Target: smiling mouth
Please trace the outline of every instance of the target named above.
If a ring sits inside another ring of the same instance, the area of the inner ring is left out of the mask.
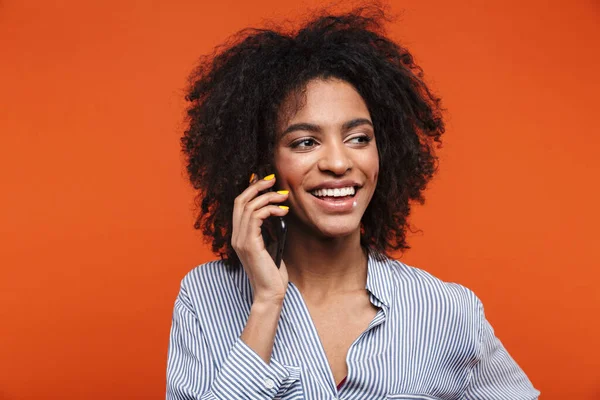
[[[321,200],[330,201],[341,201],[350,199],[355,197],[359,189],[358,185],[353,187],[340,188],[332,189],[322,189],[314,190],[310,192],[313,196]]]

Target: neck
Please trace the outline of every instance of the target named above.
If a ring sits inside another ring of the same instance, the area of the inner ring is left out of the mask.
[[[292,226],[288,226],[286,244],[283,257],[288,271],[289,279],[301,292],[305,298],[310,297],[316,301],[320,301],[333,296],[345,294],[352,291],[364,290],[367,278],[367,255],[360,243],[360,229],[345,237],[328,238],[318,237],[312,232],[305,232]]]

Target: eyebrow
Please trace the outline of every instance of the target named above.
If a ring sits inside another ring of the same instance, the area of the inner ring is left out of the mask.
[[[282,132],[281,137],[282,138],[289,133],[296,131],[322,132],[322,128],[318,125],[307,123],[296,123],[298,124],[293,124],[288,127]],[[342,130],[345,131],[349,130],[357,126],[364,125],[368,125],[373,127],[372,123],[369,119],[363,118],[358,118],[345,122],[342,126]]]

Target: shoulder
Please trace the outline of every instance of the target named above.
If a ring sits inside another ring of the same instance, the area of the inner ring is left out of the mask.
[[[452,310],[465,316],[473,318],[478,318],[481,306],[481,302],[474,292],[470,289],[458,283],[444,281],[436,277],[430,273],[422,269],[408,265],[397,260],[389,259],[387,263],[391,271],[393,277],[395,302],[413,302],[441,307],[446,310]]]
[[[479,351],[480,333],[482,324],[481,303],[477,296],[468,288],[460,284],[444,281],[421,269],[408,265],[393,259],[389,264],[393,277],[392,298],[390,314],[398,326],[410,326],[403,339],[411,343],[418,342],[419,338],[428,337],[431,343],[436,346],[436,352],[440,352],[452,357],[457,356],[467,363],[474,360]]]
[[[205,287],[208,285],[213,285],[222,286],[223,284],[227,284],[230,279],[230,272],[224,261],[220,260],[214,260],[196,266],[186,274],[182,280],[182,286],[189,288],[194,288]]]
[[[229,269],[223,260],[214,260],[198,265],[188,272],[183,278],[181,282],[179,297],[187,302],[191,308],[197,309],[208,304],[219,303],[225,298],[240,294],[235,281],[236,271]]]

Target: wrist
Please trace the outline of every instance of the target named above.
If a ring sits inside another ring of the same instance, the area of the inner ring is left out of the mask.
[[[269,296],[259,295],[255,296],[250,310],[255,312],[260,313],[280,312],[283,306],[283,296]]]

